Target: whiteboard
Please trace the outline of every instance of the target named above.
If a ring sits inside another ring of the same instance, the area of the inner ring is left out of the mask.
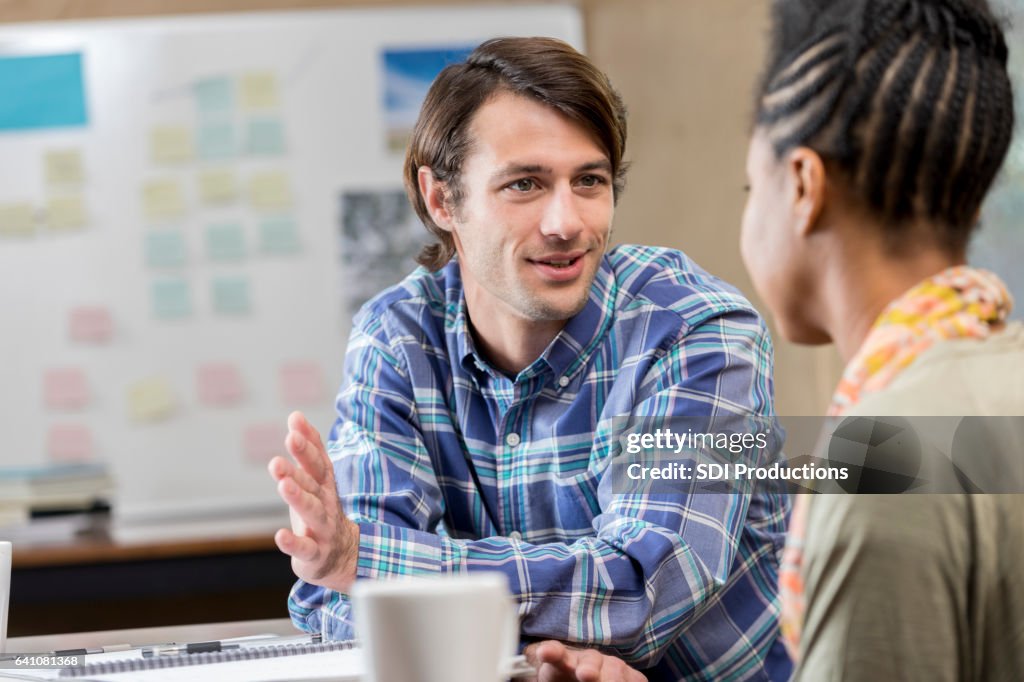
[[[5,465],[39,465],[54,459],[106,461],[117,479],[114,513],[123,516],[265,508],[277,503],[265,465],[273,452],[282,452],[286,415],[301,408],[323,434],[331,428],[350,319],[340,225],[339,197],[348,192],[400,190],[402,161],[384,121],[382,52],[390,49],[466,47],[497,35],[549,35],[583,48],[580,11],[568,4],[481,7],[356,9],[10,25],[0,28],[0,58],[79,54],[88,123],[78,126],[0,130],[0,312],[0,460]],[[231,84],[230,102],[218,101],[224,81]]]

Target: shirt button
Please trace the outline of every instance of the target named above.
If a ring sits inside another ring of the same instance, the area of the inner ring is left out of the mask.
[[[521,540],[522,536],[520,532],[516,531],[513,531],[508,534],[508,538],[512,540],[517,541]]]
[[[520,436],[516,433],[509,433],[505,439],[507,445],[511,447],[515,447],[519,445],[521,441]]]
[[[561,387],[566,387],[570,382],[570,378],[567,376],[563,376],[559,378],[558,383]]]

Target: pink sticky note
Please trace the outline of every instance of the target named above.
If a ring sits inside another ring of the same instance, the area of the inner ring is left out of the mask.
[[[227,406],[239,403],[242,399],[244,391],[241,376],[236,366],[228,363],[211,363],[198,366],[197,372],[197,382],[200,401],[205,404],[215,406]]]
[[[308,405],[313,405],[324,402],[324,387],[321,369],[316,363],[308,362],[287,363],[281,367],[279,374],[282,399],[287,406]]]
[[[108,308],[97,306],[81,306],[71,310],[69,328],[72,341],[83,343],[108,343],[113,335],[113,325],[112,316]]]
[[[94,455],[94,447],[92,433],[88,426],[76,424],[57,424],[50,427],[47,440],[47,446],[49,455],[52,460],[60,462],[80,462],[92,459]]]
[[[274,456],[286,454],[284,443],[287,432],[287,427],[283,419],[278,423],[267,422],[252,424],[246,427],[243,433],[243,453],[246,460],[255,464],[266,465]]]
[[[57,368],[46,370],[43,377],[44,401],[47,408],[58,410],[77,409],[85,407],[88,403],[90,398],[88,383],[84,372],[77,368]]]

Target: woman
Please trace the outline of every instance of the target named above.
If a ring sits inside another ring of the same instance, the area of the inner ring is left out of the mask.
[[[743,223],[740,250],[757,289],[770,308],[784,337],[803,344],[834,343],[847,365],[830,407],[830,414],[893,415],[1024,415],[1024,328],[1006,322],[1013,301],[996,275],[966,265],[967,244],[977,222],[981,203],[1005,157],[1013,126],[1013,99],[1006,69],[1007,47],[999,26],[984,0],[787,0],[776,4],[772,57],[759,94],[757,122],[748,154],[749,196]],[[1024,507],[1015,495],[824,496],[800,498],[794,508],[782,569],[783,633],[798,661],[797,678],[805,680],[1024,680]]]

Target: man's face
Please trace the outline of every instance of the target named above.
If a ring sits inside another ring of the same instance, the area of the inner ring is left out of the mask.
[[[472,319],[479,324],[482,316],[513,318],[530,323],[566,320],[582,310],[609,238],[613,212],[612,172],[608,157],[582,127],[551,108],[528,98],[500,92],[479,108],[470,126],[471,149],[462,168],[463,203],[455,211],[451,226]]]

